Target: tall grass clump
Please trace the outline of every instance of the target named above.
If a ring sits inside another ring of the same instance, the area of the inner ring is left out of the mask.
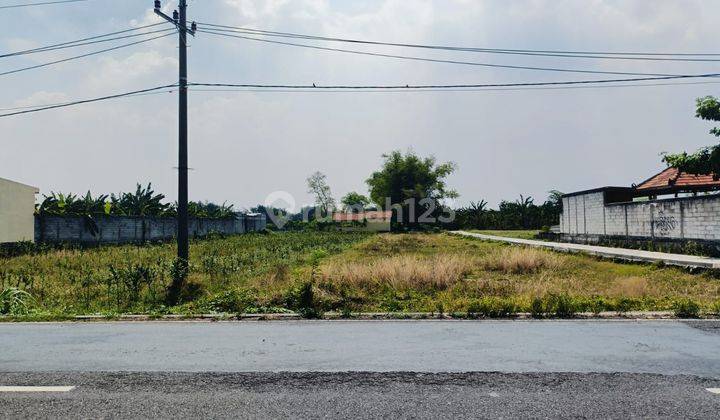
[[[394,289],[427,289],[444,290],[463,280],[473,271],[477,264],[475,258],[469,255],[439,255],[431,257],[425,257],[414,255],[401,255],[364,262],[351,262],[339,260],[326,265],[322,270],[322,277],[325,282],[332,282],[367,289],[388,286]]]
[[[673,310],[676,317],[683,318],[698,318],[700,314],[700,305],[691,299],[680,299],[675,301],[673,305]]]
[[[28,292],[15,288],[5,288],[0,293],[0,315],[20,315],[28,313],[29,308],[33,301],[33,297]]]
[[[482,265],[486,270],[502,272],[508,274],[530,274],[538,272],[543,269],[559,269],[562,265],[562,261],[561,257],[550,252],[532,248],[514,247],[506,247],[485,256],[482,261]]]

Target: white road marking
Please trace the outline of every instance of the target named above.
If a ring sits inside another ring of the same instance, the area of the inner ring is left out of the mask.
[[[720,388],[706,388],[706,390],[712,393],[716,394],[720,394]]]
[[[73,386],[0,386],[0,392],[68,392],[73,390],[77,387]]]

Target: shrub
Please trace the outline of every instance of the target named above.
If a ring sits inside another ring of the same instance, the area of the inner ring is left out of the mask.
[[[541,318],[547,316],[554,316],[562,318],[568,318],[573,317],[578,310],[579,305],[577,303],[573,298],[566,294],[554,294],[550,293],[543,298],[538,297],[534,298],[531,303],[531,315],[536,318]]]
[[[586,301],[586,308],[591,312],[596,315],[597,315],[604,311],[608,309],[609,305],[603,297],[596,296]]]
[[[28,292],[15,288],[5,288],[0,293],[0,314],[5,315],[21,315],[27,313],[30,305],[33,301],[33,297]]]
[[[286,294],[286,303],[288,307],[294,310],[301,316],[308,319],[317,319],[322,317],[323,313],[321,306],[315,296],[314,286],[312,282],[304,282],[290,289]]]
[[[547,301],[547,312],[561,318],[569,318],[574,316],[577,311],[577,306],[572,298],[566,294],[549,294]]]
[[[248,308],[256,306],[256,297],[253,291],[249,290],[231,290],[219,294],[209,299],[206,304],[209,310],[213,312],[238,313],[242,313],[246,312]]]
[[[517,307],[512,300],[489,297],[485,297],[473,302],[468,305],[467,313],[469,318],[476,318],[481,316],[493,318],[509,317],[517,312]]]
[[[545,308],[545,304],[542,298],[538,297],[534,297],[531,303],[531,307],[530,311],[533,318],[540,318],[544,317],[546,313]]]
[[[682,318],[698,318],[700,311],[700,306],[694,301],[690,299],[680,299],[682,300],[675,301],[673,305],[673,309],[675,316]]]
[[[634,299],[626,297],[621,297],[615,301],[615,306],[614,304],[615,310],[619,313],[624,313],[632,310],[638,306],[638,302]]]

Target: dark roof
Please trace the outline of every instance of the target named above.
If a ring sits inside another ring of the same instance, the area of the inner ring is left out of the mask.
[[[594,193],[599,192],[608,192],[621,193],[625,193],[633,191],[633,189],[629,187],[606,186],[603,187],[585,190],[564,194],[563,193],[562,197],[570,197],[574,196]]]
[[[638,192],[647,193],[664,193],[681,192],[706,191],[720,189],[720,182],[714,174],[704,175],[695,175],[680,171],[676,168],[671,167],[664,170],[650,178],[644,181],[635,187]]]

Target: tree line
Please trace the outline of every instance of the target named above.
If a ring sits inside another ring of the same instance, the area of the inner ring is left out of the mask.
[[[105,194],[95,196],[89,191],[83,196],[53,192],[48,195],[44,195],[43,201],[36,205],[36,214],[41,215],[70,217],[125,216],[152,217],[177,217],[177,203],[164,202],[165,196],[154,191],[150,182],[145,188],[138,183],[135,191],[109,195]],[[224,219],[233,219],[237,216],[232,205],[218,204],[207,202],[190,202],[188,209],[190,217],[197,218]]]
[[[467,206],[455,210],[456,216],[451,228],[463,229],[516,230],[520,229],[533,230],[545,229],[558,224],[562,208],[562,193],[553,189],[546,200],[541,204],[535,204],[534,198],[521,195],[516,201],[502,201],[496,210],[487,208],[487,203],[483,200],[479,202],[472,202]]]
[[[325,175],[318,171],[307,177],[308,192],[315,198],[315,206],[306,206],[296,213],[290,213],[284,209],[259,205],[250,210],[266,214],[269,224],[282,229],[295,230],[333,227],[331,214],[338,211],[355,213],[372,210],[393,211],[392,226],[394,231],[449,229],[538,229],[558,224],[562,209],[561,192],[553,190],[545,202],[536,205],[533,198],[521,195],[518,200],[501,202],[498,209],[488,209],[486,201],[473,202],[466,207],[451,209],[445,204],[447,200],[457,198],[459,193],[447,186],[446,179],[458,168],[453,162],[439,163],[432,157],[421,157],[413,152],[394,151],[383,156],[384,161],[380,169],[372,173],[366,181],[369,196],[353,191],[342,197],[338,206]]]

